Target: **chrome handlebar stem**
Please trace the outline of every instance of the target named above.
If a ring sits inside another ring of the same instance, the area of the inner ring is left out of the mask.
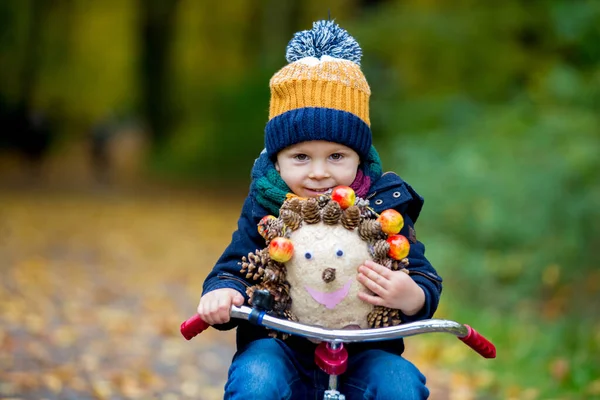
[[[427,333],[439,332],[451,334],[458,337],[465,337],[468,333],[467,327],[455,321],[435,319],[427,319],[385,328],[345,330],[341,329],[327,329],[282,319],[268,315],[265,311],[261,311],[245,306],[232,306],[231,317],[250,321],[262,326],[286,333],[332,343],[367,342],[397,339]]]

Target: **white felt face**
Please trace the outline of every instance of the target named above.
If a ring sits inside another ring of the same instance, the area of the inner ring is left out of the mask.
[[[361,239],[356,231],[349,231],[339,224],[332,226],[319,223],[310,225],[303,224],[301,228],[293,232],[290,238],[294,245],[294,254],[291,260],[286,263],[287,271],[287,279],[291,286],[292,310],[301,322],[336,329],[352,326],[367,327],[367,315],[374,307],[360,300],[357,296],[358,291],[368,291],[365,287],[356,280],[358,266],[368,259],[372,259],[368,250],[368,244]],[[324,270],[327,270],[328,279],[324,279]],[[331,280],[332,273],[336,278]]]

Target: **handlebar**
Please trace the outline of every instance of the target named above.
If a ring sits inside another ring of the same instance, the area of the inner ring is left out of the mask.
[[[485,358],[496,358],[496,347],[488,340],[468,325],[464,325],[454,321],[437,319],[429,319],[382,328],[350,330],[329,329],[308,325],[271,316],[264,311],[244,306],[232,306],[230,313],[231,317],[249,321],[254,324],[290,334],[318,340],[335,344],[355,342],[365,342],[389,340],[435,332],[448,333],[454,335],[478,353]],[[188,341],[211,326],[201,319],[198,314],[180,324],[180,331]]]

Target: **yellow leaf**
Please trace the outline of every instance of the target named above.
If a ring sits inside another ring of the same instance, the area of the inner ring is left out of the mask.
[[[589,395],[600,395],[600,379],[598,379],[593,381],[588,385],[588,386],[586,390]]]
[[[112,395],[113,391],[109,382],[105,380],[93,378],[91,382],[92,390],[93,394],[97,400],[105,400],[109,399]]]
[[[181,384],[181,391],[184,395],[189,397],[192,398],[197,398],[201,392],[201,388],[197,381],[186,381]]]
[[[473,381],[472,381],[471,377],[466,374],[460,373],[453,373],[450,382],[449,400],[470,400],[474,399]]]
[[[558,283],[560,276],[560,266],[556,264],[551,264],[545,268],[542,274],[542,281],[546,286],[550,287],[554,287]]]
[[[60,393],[62,390],[63,385],[60,378],[56,375],[51,373],[46,373],[42,375],[42,382],[43,380],[45,386],[50,390],[55,393]]]
[[[53,337],[54,341],[58,346],[63,348],[68,347],[74,344],[78,338],[78,336],[73,327],[63,325],[56,329],[53,333]]]

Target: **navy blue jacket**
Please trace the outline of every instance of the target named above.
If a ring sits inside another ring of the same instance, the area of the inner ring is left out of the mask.
[[[233,288],[243,294],[247,301],[245,289],[255,283],[247,280],[239,271],[242,257],[266,246],[265,241],[258,233],[257,225],[261,218],[270,213],[257,202],[251,192],[244,203],[238,223],[238,229],[233,233],[231,242],[204,282],[203,294],[222,288]],[[410,186],[394,173],[389,172],[382,175],[380,179],[373,183],[367,196],[372,208],[379,213],[386,209],[393,208],[403,215],[405,223],[401,233],[408,238],[423,205],[423,200]],[[411,243],[408,268],[413,279],[425,292],[425,303],[423,309],[414,316],[401,315],[403,322],[409,322],[432,317],[437,308],[442,288],[441,279],[425,257],[425,249],[423,243]],[[243,348],[248,343],[257,339],[267,337],[267,332],[264,328],[253,325],[245,321],[232,319],[228,324],[217,325],[216,329],[225,330],[238,327],[236,338],[238,350]],[[349,352],[362,348],[380,348],[400,355],[405,350],[402,339],[382,342],[373,342],[362,344],[352,344],[348,346]],[[285,342],[300,351],[314,351],[314,344],[304,338],[290,337]]]

